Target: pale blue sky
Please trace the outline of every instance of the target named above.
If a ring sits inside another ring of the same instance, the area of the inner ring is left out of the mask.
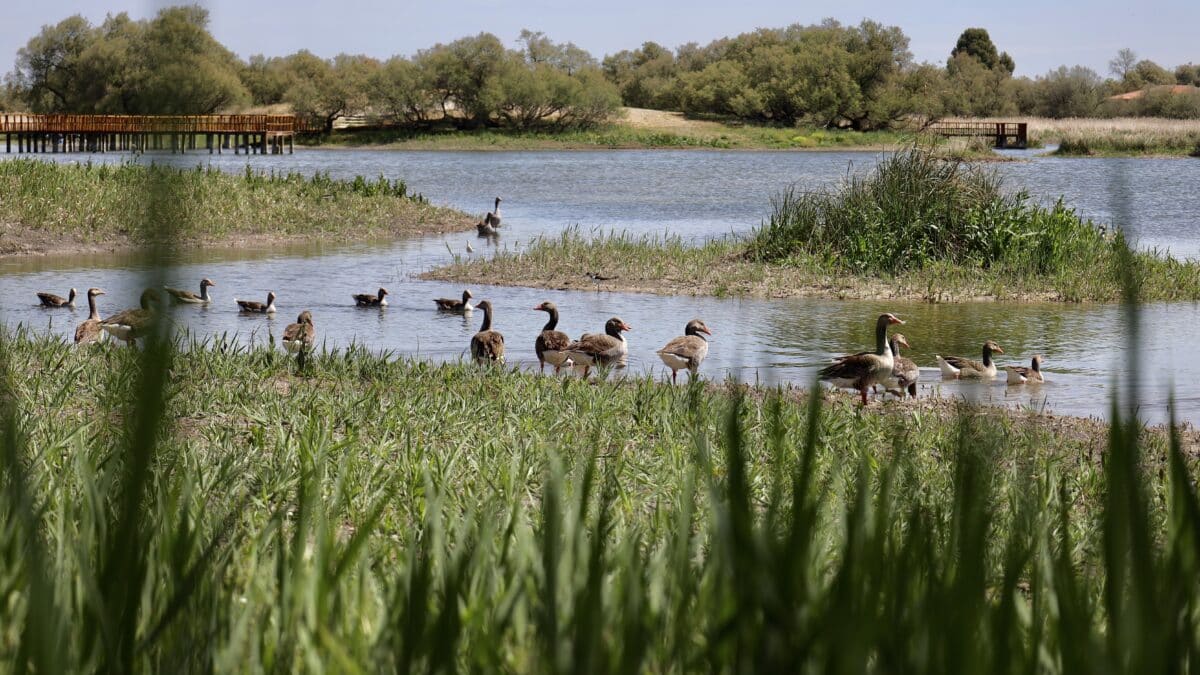
[[[883,0],[844,0],[836,4],[769,0],[668,0],[605,0],[582,3],[568,0],[322,0],[207,0],[201,3],[210,10],[215,37],[243,57],[256,53],[283,55],[305,47],[324,57],[345,51],[385,58],[486,30],[511,43],[523,27],[543,31],[557,41],[573,41],[599,57],[652,39],[671,47],[693,40],[702,44],[715,38],[765,27],[818,22],[827,15],[849,24],[866,17],[904,29],[916,59],[943,62],[963,27],[987,27],[997,45],[1015,58],[1018,74],[1037,75],[1059,65],[1083,64],[1105,75],[1107,60],[1124,46],[1167,67],[1200,59],[1200,0],[1148,0],[1141,2],[1109,0],[1011,0],[1007,2],[964,2],[960,0],[919,0],[902,4]],[[8,0],[0,25],[0,73],[11,71],[16,51],[42,26],[78,12],[98,23],[107,13],[125,11],[136,17],[145,17],[169,2],[110,0]]]

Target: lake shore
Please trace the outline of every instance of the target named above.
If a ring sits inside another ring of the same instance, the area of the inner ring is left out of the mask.
[[[178,249],[261,247],[309,242],[394,239],[471,230],[477,218],[455,209],[431,205],[423,196],[409,194],[403,182],[361,179],[342,181],[323,176],[231,174],[214,169],[181,170],[137,165],[70,165],[15,159],[0,166],[0,257],[126,252],[157,244]]]
[[[760,261],[748,254],[747,243],[734,240],[711,241],[692,247],[675,238],[632,238],[613,235],[591,240],[574,231],[559,236],[536,239],[525,251],[498,253],[489,257],[457,257],[451,264],[424,272],[419,278],[440,281],[567,290],[596,290],[688,296],[776,298],[812,297],[841,300],[888,299],[937,303],[984,302],[1114,302],[1120,299],[1119,280],[1095,274],[1095,269],[1085,266],[1054,276],[1022,275],[990,269],[941,263],[900,275],[853,273],[816,258],[798,256],[778,262]],[[1190,263],[1158,262],[1144,255],[1143,301],[1200,300],[1200,266]]]

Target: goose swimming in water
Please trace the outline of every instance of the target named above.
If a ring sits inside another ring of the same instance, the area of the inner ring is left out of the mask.
[[[389,293],[386,288],[380,287],[376,294],[355,294],[352,296],[357,306],[362,307],[384,307],[388,305],[386,297]]]
[[[315,329],[311,312],[306,310],[297,316],[297,322],[288,325],[285,329],[281,341],[286,350],[291,353],[308,350],[315,344]]]
[[[137,338],[143,337],[152,326],[155,319],[156,309],[162,300],[158,293],[152,289],[145,289],[140,297],[140,308],[124,310],[101,321],[101,327],[110,334],[132,346]]]
[[[170,297],[173,302],[177,304],[207,304],[211,302],[211,297],[209,293],[209,287],[217,285],[208,278],[203,278],[200,283],[200,294],[198,295],[190,291],[167,287],[164,289]]]
[[[955,379],[994,379],[997,373],[997,368],[992,359],[993,354],[1004,354],[1003,350],[995,341],[987,340],[982,347],[982,362],[955,356],[943,357],[939,355],[934,355],[944,378]]]
[[[39,292],[36,294],[43,307],[52,308],[74,307],[74,303],[76,296],[76,289],[71,287],[68,297],[64,298],[55,294],[46,292]]]
[[[273,291],[268,293],[266,304],[254,301],[233,299],[238,305],[241,312],[250,313],[262,313],[267,314],[276,312],[275,301],[276,295]]]
[[[688,322],[685,327],[684,335],[673,339],[657,352],[664,364],[671,369],[672,384],[676,383],[677,371],[687,369],[691,378],[696,376],[699,366],[707,355],[708,347],[708,341],[700,334],[713,335],[705,323],[697,318]]]
[[[437,310],[441,310],[462,313],[472,312],[473,308],[470,302],[472,295],[470,290],[464,290],[461,299],[445,298],[436,298],[433,300],[437,306]]]
[[[1040,355],[1036,355],[1032,358],[1031,367],[1027,368],[1022,366],[1006,366],[1007,381],[1008,385],[1039,384],[1045,381],[1041,368],[1044,358]]]
[[[567,354],[578,369],[582,369],[582,376],[587,377],[592,366],[605,367],[624,364],[628,353],[628,343],[621,333],[632,330],[631,326],[618,317],[612,317],[606,322],[604,334],[585,334],[566,348]]]

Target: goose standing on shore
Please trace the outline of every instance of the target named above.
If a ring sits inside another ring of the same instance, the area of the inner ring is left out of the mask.
[[[888,327],[894,324],[905,323],[890,313],[885,313],[878,317],[876,323],[876,346],[874,352],[864,352],[843,357],[833,364],[822,369],[819,373],[819,378],[837,387],[855,389],[860,393],[863,405],[867,404],[867,391],[877,384],[883,383],[892,376],[894,361],[887,335]]]
[[[463,313],[470,312],[474,309],[469,300],[473,297],[470,290],[464,290],[461,299],[441,298],[436,298],[433,300],[439,310],[449,311]]]
[[[200,294],[198,295],[190,291],[167,287],[163,288],[170,297],[172,301],[177,304],[207,304],[211,302],[211,298],[208,288],[217,285],[208,278],[203,278],[200,283]]]
[[[1045,381],[1041,368],[1044,358],[1040,355],[1036,355],[1032,358],[1031,367],[1027,368],[1022,366],[1006,366],[1007,382],[1010,385],[1033,384],[1039,384]]]
[[[352,296],[355,301],[357,307],[386,307],[388,303],[386,297],[389,293],[386,288],[380,287],[376,294],[355,294]]]
[[[143,337],[152,326],[155,319],[156,307],[162,300],[158,293],[152,289],[145,289],[139,298],[140,308],[124,310],[101,321],[101,327],[110,334],[132,346],[137,338]]]
[[[311,312],[307,310],[298,315],[296,323],[289,324],[285,329],[281,341],[286,350],[291,353],[302,351],[308,351],[315,344],[315,329]]]
[[[944,378],[959,379],[994,379],[997,373],[997,368],[992,359],[993,354],[1004,354],[1003,350],[995,341],[987,340],[982,347],[982,362],[955,356],[943,357],[939,355],[934,355]]]
[[[234,299],[235,303],[237,303],[241,312],[250,313],[257,313],[272,314],[276,312],[275,302],[276,294],[272,291],[267,294],[267,300],[266,304],[254,301]]]
[[[64,298],[55,294],[46,292],[37,292],[36,294],[40,302],[43,307],[52,308],[74,307],[74,303],[77,293],[75,288],[71,288],[68,297]]]
[[[554,302],[546,301],[533,308],[536,311],[543,311],[549,313],[549,319],[535,341],[535,350],[540,366],[540,371],[544,372],[545,363],[550,363],[554,368],[554,373],[558,374],[562,366],[566,364],[568,360],[566,349],[571,343],[570,338],[564,333],[556,329],[559,318],[559,312]]]
[[[487,213],[484,218],[484,224],[493,228],[499,228],[501,224],[500,205],[502,200],[498,195],[495,199],[494,207],[494,211]]]
[[[665,365],[671,369],[672,384],[676,384],[677,370],[688,369],[690,378],[695,378],[699,367],[707,354],[708,348],[708,341],[700,334],[713,335],[703,321],[699,319],[693,319],[686,324],[683,336],[677,337],[668,342],[664,347],[656,352]]]
[[[101,341],[109,334],[103,330],[95,297],[106,294],[102,289],[93,287],[88,289],[87,294],[89,309],[89,317],[77,327],[74,337],[74,344],[89,344]]]
[[[890,343],[890,350],[893,356],[893,366],[892,375],[884,381],[885,390],[900,398],[904,397],[906,391],[914,399],[917,395],[917,385],[920,375],[920,370],[913,360],[900,355],[900,347],[910,348],[911,346],[903,334],[896,333],[891,336]]]
[[[621,332],[629,331],[633,328],[618,317],[612,317],[606,322],[604,334],[585,334],[578,340],[573,342],[566,347],[567,354],[577,368],[582,369],[582,376],[587,377],[592,366],[607,367],[625,363],[629,347]]]
[[[500,332],[492,329],[492,306],[490,301],[484,300],[478,303],[477,307],[484,312],[484,318],[480,331],[473,336],[470,343],[471,354],[477,363],[484,364],[503,364],[505,347],[504,338]]]

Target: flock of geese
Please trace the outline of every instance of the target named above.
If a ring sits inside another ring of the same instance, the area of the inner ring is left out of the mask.
[[[875,351],[866,351],[837,358],[819,373],[820,379],[840,388],[857,390],[865,406],[868,392],[883,386],[884,391],[900,397],[916,395],[921,369],[911,360],[900,355],[900,348],[911,346],[901,333],[888,334],[889,327],[905,323],[889,312],[876,319]],[[586,333],[574,340],[558,329],[559,311],[554,302],[545,301],[531,309],[547,313],[549,319],[533,342],[541,373],[548,363],[557,375],[563,368],[573,368],[586,378],[592,369],[625,365],[629,350],[624,334],[633,328],[617,316],[606,321],[603,333]],[[75,344],[93,344],[110,335],[131,345],[148,331],[164,295],[152,288],[142,291],[139,308],[126,310],[102,319],[97,308],[96,298],[105,292],[99,288],[88,288],[89,317],[75,331]],[[493,305],[486,299],[473,305],[471,290],[464,290],[460,298],[433,298],[437,311],[467,314],[478,308],[484,313],[481,327],[468,344],[472,359],[481,364],[503,364],[505,356],[505,336],[493,328]],[[684,334],[671,340],[655,353],[671,371],[672,383],[676,383],[678,372],[686,369],[693,378],[709,352],[706,337],[713,334],[701,319],[693,319],[685,325]],[[992,357],[1005,351],[991,339],[982,345],[982,359],[978,361],[963,357],[935,355],[943,379],[995,379],[999,371]],[[305,310],[284,331],[281,342],[289,352],[307,352],[315,343],[316,334],[312,312]],[[199,294],[176,288],[164,287],[165,296],[176,304],[206,305],[213,301],[209,289],[217,284],[207,278],[201,280]],[[1030,367],[1005,366],[1008,384],[1037,384],[1044,381],[1041,355],[1033,356]],[[275,292],[269,292],[265,303],[233,298],[241,313],[275,314]],[[388,290],[381,287],[376,292],[351,295],[356,307],[387,307]],[[76,289],[71,289],[67,298],[46,292],[36,293],[42,305],[48,308],[74,307]]]

